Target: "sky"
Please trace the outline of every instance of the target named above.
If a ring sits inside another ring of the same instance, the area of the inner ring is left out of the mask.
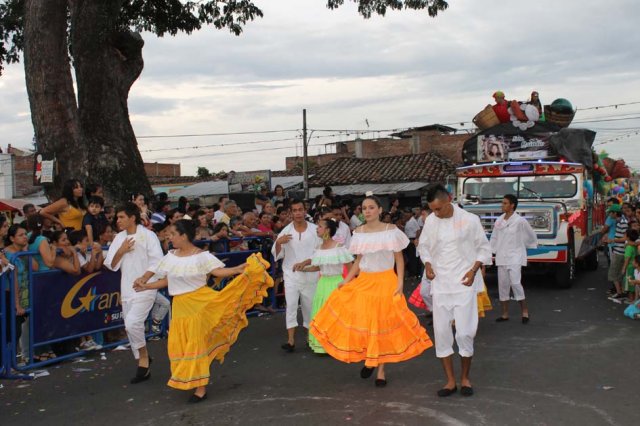
[[[362,18],[349,0],[340,10],[327,10],[325,0],[255,0],[265,17],[249,23],[240,37],[211,27],[190,35],[160,38],[143,33],[145,69],[129,94],[130,116],[144,161],[181,163],[183,175],[194,175],[199,165],[212,171],[285,170],[285,156],[301,155],[302,110],[306,108],[310,132],[309,155],[331,152],[331,142],[353,139],[356,134],[373,138],[388,134],[390,130],[441,123],[467,132],[476,113],[492,102],[491,93],[502,89],[508,99],[527,100],[532,90],[537,90],[543,103],[566,97],[578,110],[572,126],[597,130],[596,147],[640,170],[640,36],[640,4],[635,0],[600,1],[588,0],[537,1],[449,0],[449,8],[433,19],[424,11],[389,11],[385,17]],[[30,148],[33,132],[24,80],[23,63],[8,66],[0,81],[0,144]]]

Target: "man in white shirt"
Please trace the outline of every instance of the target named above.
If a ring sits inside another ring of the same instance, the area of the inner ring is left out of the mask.
[[[150,358],[146,347],[145,332],[145,322],[154,303],[156,296],[156,290],[141,292],[136,292],[133,288],[134,281],[143,275],[146,271],[155,267],[164,256],[157,235],[141,225],[140,210],[134,203],[127,203],[117,208],[116,213],[118,228],[122,231],[117,234],[109,248],[104,264],[109,269],[113,271],[121,270],[121,298],[125,327],[133,354],[138,363],[137,373],[130,383],[134,384],[147,380],[150,376]]]
[[[295,330],[298,325],[298,305],[301,305],[303,320],[303,326],[308,329],[309,327],[313,299],[319,277],[317,272],[294,271],[294,266],[299,263],[311,258],[316,248],[321,242],[317,234],[315,225],[306,221],[304,203],[300,200],[292,200],[290,205],[293,221],[282,229],[272,247],[272,254],[276,261],[284,258],[282,266],[284,277],[284,281],[286,305],[286,326],[289,340],[281,346],[286,351],[293,352],[295,348]]]
[[[344,221],[344,217],[346,214],[343,215],[343,209],[339,207],[335,207],[325,210],[323,209],[322,219],[331,219],[335,220],[338,226],[336,233],[333,238],[333,240],[337,241],[344,246],[348,248],[350,244],[352,235],[350,227]]]
[[[354,207],[353,213],[350,219],[350,228],[352,231],[363,224],[363,220],[361,220],[360,216],[362,212],[362,208],[359,204]]]
[[[441,359],[448,383],[436,393],[441,397],[449,396],[457,391],[452,361],[454,336],[451,323],[455,321],[455,338],[461,358],[461,393],[464,397],[473,395],[473,389],[469,379],[469,375],[474,349],[473,345],[478,323],[477,294],[484,290],[484,282],[479,270],[482,265],[491,263],[491,249],[478,216],[463,210],[451,203],[451,198],[445,187],[438,184],[429,188],[427,192],[427,200],[429,207],[433,213],[427,217],[419,241],[418,249],[425,266],[425,276],[432,283],[433,309],[433,320],[436,356]]]
[[[522,314],[522,323],[526,325],[529,321],[529,313],[521,280],[521,268],[527,264],[527,248],[537,248],[537,237],[527,220],[515,212],[518,204],[517,198],[511,194],[506,194],[503,199],[501,206],[503,214],[495,221],[490,241],[492,251],[495,255],[495,261],[498,271],[499,297],[502,307],[502,315],[496,319],[496,322],[503,322],[509,320],[509,312],[508,308],[510,297],[510,291],[513,291],[514,299],[520,303]]]
[[[214,212],[213,221],[214,225],[221,222],[222,219],[225,214],[225,204],[227,199],[229,198],[225,195],[224,195],[220,197],[219,202],[219,209]]]

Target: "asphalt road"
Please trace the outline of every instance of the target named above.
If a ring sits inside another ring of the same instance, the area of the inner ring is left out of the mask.
[[[280,347],[285,337],[283,314],[252,319],[222,365],[214,364],[208,399],[196,406],[185,403],[190,393],[173,390],[165,385],[169,372],[165,341],[150,342],[151,353],[155,358],[150,381],[136,385],[128,384],[136,366],[129,352],[109,352],[106,361],[97,356],[84,363],[67,363],[47,369],[51,375],[31,381],[0,381],[0,425],[124,424],[129,425],[238,425],[242,424],[315,425],[334,424],[435,425],[628,425],[640,423],[639,385],[640,322],[623,318],[624,305],[615,304],[605,298],[605,270],[581,273],[570,290],[556,290],[543,276],[527,275],[524,280],[531,311],[531,323],[521,325],[515,302],[511,306],[512,321],[500,324],[493,322],[497,315],[497,289],[493,279],[488,286],[495,308],[480,323],[471,376],[476,393],[471,399],[455,394],[448,398],[438,398],[435,393],[443,384],[443,372],[432,348],[416,359],[387,367],[388,387],[375,388],[372,379],[359,379],[361,365],[341,363],[327,357],[318,357],[305,347],[292,354],[283,353]],[[428,319],[420,317],[425,327]]]

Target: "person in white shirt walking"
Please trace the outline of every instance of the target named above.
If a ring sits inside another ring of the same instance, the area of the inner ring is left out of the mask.
[[[421,272],[420,263],[416,253],[416,239],[420,231],[421,227],[416,217],[416,208],[410,213],[405,213],[405,215],[409,217],[404,226],[404,231],[410,242],[410,244],[405,248],[404,252],[406,259],[407,272],[411,277],[421,278]]]
[[[491,264],[491,248],[478,216],[462,209],[451,203],[451,198],[445,187],[439,184],[429,188],[427,192],[427,202],[433,213],[427,217],[419,239],[418,251],[425,264],[425,276],[432,284],[431,290],[433,298],[433,320],[436,356],[441,359],[448,383],[436,393],[441,397],[448,397],[457,391],[452,359],[454,335],[451,322],[455,321],[455,338],[461,359],[461,395],[470,397],[474,392],[469,377],[472,358],[474,354],[474,341],[478,324],[478,294],[484,290],[483,278],[479,270],[483,264]]]
[[[305,220],[306,211],[302,200],[292,200],[290,204],[293,221],[282,229],[272,247],[272,254],[275,261],[284,259],[282,264],[286,304],[286,325],[288,336],[287,342],[281,348],[288,352],[293,352],[295,348],[295,331],[298,324],[298,305],[301,305],[303,320],[303,326],[308,329],[311,317],[312,305],[319,277],[317,272],[294,271],[294,265],[312,257],[316,248],[322,241],[317,235],[316,225],[310,223]]]
[[[527,220],[515,212],[518,204],[517,198],[511,194],[506,194],[503,199],[501,205],[503,214],[495,222],[490,241],[492,251],[495,255],[495,262],[498,272],[499,297],[502,307],[502,315],[496,319],[496,322],[503,322],[509,320],[509,312],[508,308],[511,290],[515,299],[520,304],[522,313],[522,323],[526,325],[529,321],[529,313],[521,280],[521,268],[527,264],[527,248],[537,248],[537,237]]]
[[[116,209],[117,225],[121,231],[117,234],[109,248],[104,263],[109,270],[121,272],[121,292],[122,310],[126,331],[133,354],[138,363],[138,367],[135,377],[130,380],[134,384],[147,380],[150,376],[150,358],[147,350],[145,336],[145,322],[154,304],[156,294],[155,290],[143,293],[137,293],[134,289],[134,281],[148,270],[154,268],[164,256],[158,237],[151,231],[141,225],[140,210],[134,203],[129,202]]]

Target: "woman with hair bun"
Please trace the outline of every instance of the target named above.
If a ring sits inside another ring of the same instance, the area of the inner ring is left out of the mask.
[[[380,221],[382,207],[377,197],[368,194],[361,205],[367,223],[355,229],[349,248],[350,252],[357,256],[348,274],[311,323],[310,332],[332,357],[347,363],[364,361],[365,364],[360,373],[361,378],[369,378],[377,367],[376,387],[387,386],[384,364],[404,361],[417,356],[433,344],[415,315],[408,308],[403,293],[404,264],[403,249],[410,243],[405,234],[393,225],[385,224]]]
[[[317,288],[312,302],[311,319],[313,319],[317,313],[324,305],[329,297],[342,281],[342,272],[345,264],[350,265],[354,259],[353,255],[341,244],[333,239],[338,229],[338,223],[333,219],[320,219],[317,225],[317,235],[322,239],[322,243],[315,251],[312,258],[294,265],[294,271],[319,271],[321,276],[317,284]],[[316,354],[326,354],[327,352],[313,335],[309,334],[309,346]]]
[[[173,297],[172,314],[168,339],[168,348],[171,370],[168,386],[183,390],[196,389],[189,400],[190,404],[206,400],[206,386],[209,382],[211,364],[215,359],[222,363],[226,354],[237,338],[240,331],[249,324],[244,312],[267,297],[267,288],[273,286],[273,281],[267,272],[269,265],[259,254],[250,256],[246,263],[229,268],[212,254],[194,246],[195,228],[193,221],[181,219],[172,224],[169,229],[169,237],[174,248],[157,265],[135,281],[134,287],[137,292],[168,287],[169,294]],[[220,291],[216,291],[206,285],[209,275],[220,278],[239,275]],[[148,280],[155,275],[159,280],[148,284]]]

